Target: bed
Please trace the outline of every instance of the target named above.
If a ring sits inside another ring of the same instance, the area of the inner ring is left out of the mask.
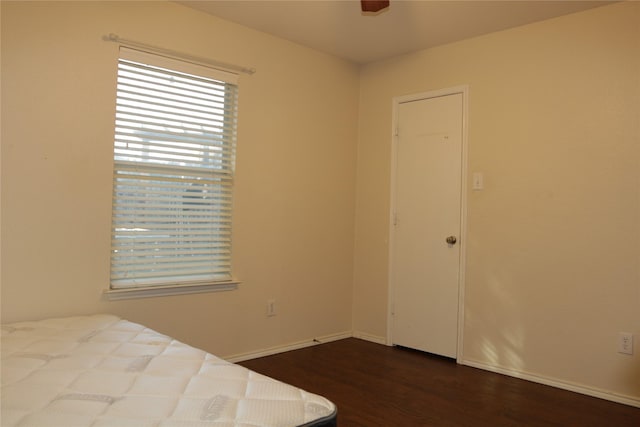
[[[335,405],[328,399],[267,377],[180,342],[143,326],[111,315],[93,315],[6,324],[2,326],[1,395],[1,426],[118,427],[290,427],[294,426],[333,427],[337,425]]]

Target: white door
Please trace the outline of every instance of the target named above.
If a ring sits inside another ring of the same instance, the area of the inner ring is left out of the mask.
[[[456,357],[458,338],[458,309],[461,253],[460,249],[463,158],[463,93],[453,94],[403,102],[397,105],[397,134],[395,150],[394,209],[391,262],[392,317],[391,343],[449,357]]]

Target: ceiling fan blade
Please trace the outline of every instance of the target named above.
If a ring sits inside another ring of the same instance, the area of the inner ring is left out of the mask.
[[[389,0],[361,0],[361,7],[363,12],[378,12],[388,7],[390,3]]]

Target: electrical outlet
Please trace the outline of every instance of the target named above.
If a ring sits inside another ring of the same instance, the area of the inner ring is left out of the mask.
[[[633,354],[633,334],[626,332],[619,332],[618,353],[629,354],[629,355]]]
[[[276,300],[274,299],[272,299],[267,301],[267,316],[270,317],[275,316],[276,314]]]

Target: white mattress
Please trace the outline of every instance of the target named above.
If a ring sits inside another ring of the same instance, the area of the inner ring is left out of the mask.
[[[1,395],[1,426],[128,427],[159,426],[220,427],[225,426],[252,427],[319,425],[334,417],[336,408],[331,402],[324,398],[264,376],[158,333],[143,326],[108,315],[97,315],[8,324],[2,326]]]

